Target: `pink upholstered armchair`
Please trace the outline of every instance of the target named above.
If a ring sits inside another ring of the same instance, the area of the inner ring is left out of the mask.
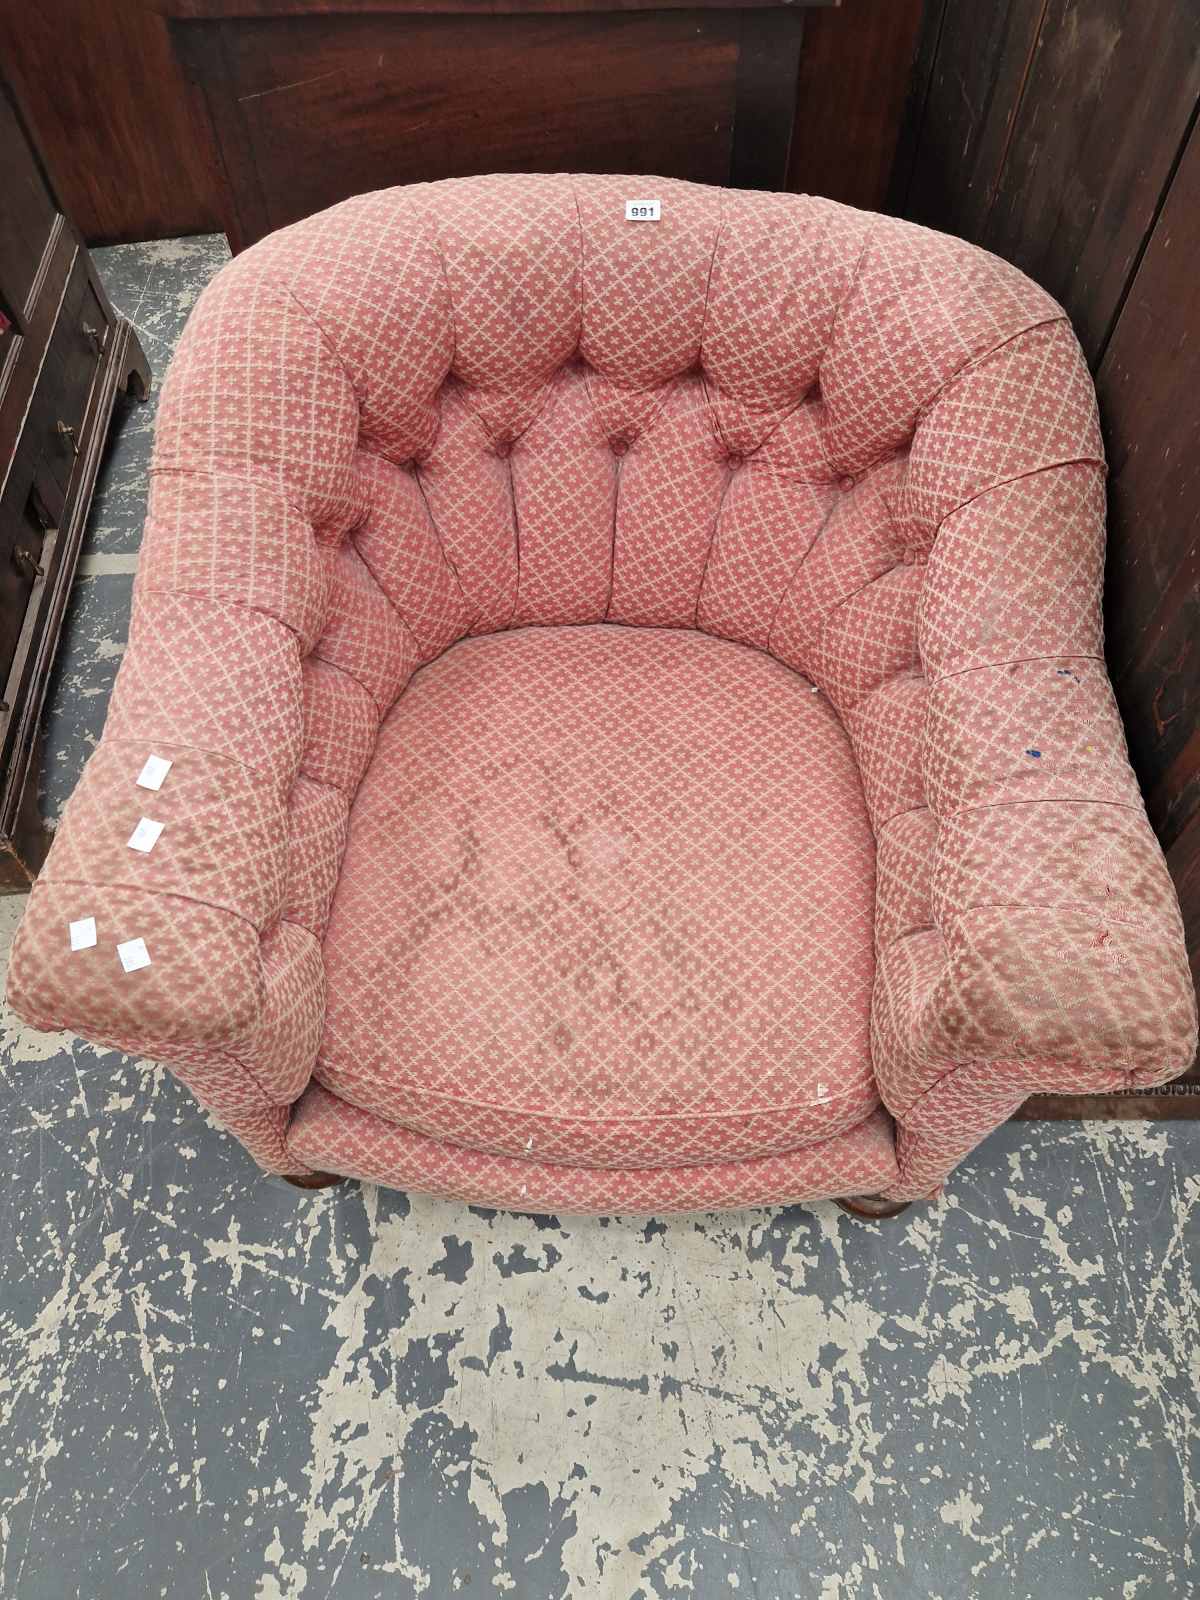
[[[1105,471],[1092,386],[1064,312],[1011,266],[956,240],[811,197],[728,192],[663,179],[492,176],[365,195],[267,238],[223,270],[195,308],[164,388],[130,638],[102,739],[70,804],[11,951],[9,1001],[27,1022],[166,1061],[266,1169],[299,1178],[326,1172],[527,1212],[666,1212],[876,1194],[897,1202],[936,1193],[950,1169],[1033,1090],[1099,1091],[1169,1080],[1191,1061],[1197,1026],[1176,898],[1129,765],[1100,647]],[[659,197],[661,221],[626,221],[626,198]],[[149,851],[127,844],[143,816],[163,827]]]

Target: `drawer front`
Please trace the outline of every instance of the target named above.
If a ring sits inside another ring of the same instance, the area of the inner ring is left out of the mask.
[[[83,426],[102,351],[112,333],[90,283],[84,275],[82,282],[71,281],[52,339],[34,407],[42,418],[42,455],[65,493],[82,448]]]
[[[79,251],[67,278],[22,427],[11,458],[0,501],[0,697],[8,698],[5,687],[29,616],[29,602],[41,580],[54,576],[58,532],[89,446],[88,415],[102,355],[114,333],[89,281],[86,257]]]
[[[61,511],[61,494],[46,464],[38,463],[34,486],[28,486],[24,497],[17,493],[18,485],[11,483],[0,508],[0,697],[4,694],[35,581],[41,576],[57,522],[57,513]]]
[[[35,495],[30,514],[37,526],[56,526],[84,443],[84,423],[103,348],[112,334],[88,280],[86,259],[79,252],[60,296],[56,319],[41,362],[20,433],[14,442],[3,481],[3,503],[0,507],[0,567],[5,575],[0,590],[9,582],[13,549],[26,549],[31,528],[20,527],[31,492]],[[7,627],[6,615],[0,607],[0,626]]]

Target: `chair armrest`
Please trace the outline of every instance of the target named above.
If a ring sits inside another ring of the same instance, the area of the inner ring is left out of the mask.
[[[102,738],[70,802],[15,939],[9,969],[9,1002],[32,1026],[75,1031],[99,1043],[167,1061],[262,1164],[278,1171],[305,1171],[284,1148],[289,1109],[309,1079],[320,1038],[325,996],[319,944],[343,851],[349,795],[358,777],[345,760],[327,782],[346,731],[330,708],[345,675],[315,656],[327,623],[339,543],[364,513],[355,467],[361,407],[340,356],[286,281],[308,257],[281,234],[219,273],[193,312],[163,388],[158,414],[150,499],[128,642]],[[139,788],[136,777],[151,753],[173,763],[160,791]],[[148,855],[126,844],[143,814],[165,826]],[[125,972],[116,945],[144,939],[150,965]],[[72,952],[68,924],[94,920],[96,944]],[[361,759],[368,757],[376,715],[362,711]]]
[[[305,1172],[285,1151],[290,1106],[308,1083],[323,1026],[324,986],[320,944],[343,853],[348,810],[383,714],[416,661],[388,604],[346,538],[369,511],[359,443],[408,458],[436,429],[433,395],[451,359],[450,323],[430,342],[413,316],[413,282],[444,296],[437,254],[407,207],[394,217],[378,258],[344,250],[348,215],[390,209],[387,199],[367,195],[354,207],[279,233],[238,257],[207,287],[190,318],[160,396],[150,498],[128,643],[102,738],[70,803],[15,939],[9,969],[9,1002],[34,1027],[73,1030],[101,1044],[168,1061],[202,1101],[269,1169]],[[136,777],[151,753],[173,762],[161,791],[140,789]],[[149,855],[126,843],[142,814],[165,825]],[[364,295],[395,335],[382,340],[356,333]],[[151,963],[125,972],[116,945],[144,939]],[[72,952],[69,923],[94,919],[97,943]],[[333,282],[322,271],[332,252],[343,261]]]
[[[930,1193],[960,1157],[1034,1091],[1096,1092],[1161,1083],[1186,1070],[1196,1050],[1196,1007],[1175,891],[1140,797],[1103,658],[1100,608],[1104,546],[1104,493],[1098,434],[1085,415],[1067,434],[1057,463],[1014,474],[973,494],[969,476],[930,466],[939,449],[945,461],[981,435],[980,414],[1004,414],[1004,386],[994,376],[966,373],[934,407],[913,448],[910,506],[925,491],[934,502],[935,536],[920,596],[917,643],[928,692],[921,735],[921,773],[932,821],[908,893],[912,907],[905,930],[880,950],[873,1023],[876,1072],[882,1097],[899,1124],[900,1197]],[[1080,361],[1072,380],[1081,415],[1090,387]]]
[[[35,1028],[75,1031],[99,1043],[169,1062],[201,1091],[200,1098],[274,1170],[288,1170],[276,1108],[289,1106],[308,1081],[324,1014],[319,942],[311,931],[283,920],[289,863],[289,796],[301,751],[300,657],[295,637],[281,624],[246,608],[187,596],[140,591],[135,599],[129,646],[115,686],[105,731],[69,804],[14,941],[7,984],[11,1006]],[[139,787],[136,780],[150,754],[172,762],[158,792]],[[143,815],[164,825],[149,854],[126,843]],[[116,947],[143,939],[150,965],[126,972]],[[69,924],[92,919],[95,944],[72,951]]]

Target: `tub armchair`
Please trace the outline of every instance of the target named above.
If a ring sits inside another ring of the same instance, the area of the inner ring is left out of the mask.
[[[322,1172],[528,1212],[672,1212],[876,1194],[895,1205],[936,1194],[952,1167],[1031,1092],[1151,1087],[1187,1068],[1197,1022],[1176,898],[1134,779],[1102,654],[1104,461],[1093,388],[1065,313],[1018,270],[963,242],[813,197],[722,191],[658,178],[498,175],[366,194],[264,239],[222,270],[195,306],[163,390],[130,633],[103,737],[83,773],[12,946],[8,1000],[26,1022],[167,1062],[266,1170],[309,1182]],[[629,220],[627,200],[658,199],[659,220]]]

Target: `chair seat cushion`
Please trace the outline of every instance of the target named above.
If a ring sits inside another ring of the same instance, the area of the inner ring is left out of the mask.
[[[386,719],[350,816],[347,848],[324,946],[328,1010],[316,1078],[343,1100],[435,1139],[502,1156],[587,1167],[638,1169],[754,1159],[814,1144],[858,1123],[879,1104],[870,1061],[869,1016],[873,975],[874,847],[857,770],[839,719],[804,679],[763,653],[693,632],[594,626],[525,629],[463,641],[417,673]]]
[[[311,1168],[406,1191],[487,1207],[544,1215],[660,1215],[785,1205],[825,1198],[884,1193],[899,1180],[892,1118],[880,1108],[849,1129],[800,1149],[752,1159],[646,1169],[597,1168],[520,1160],[436,1141],[351,1106],[311,1083],[294,1108],[286,1137],[289,1154]]]

